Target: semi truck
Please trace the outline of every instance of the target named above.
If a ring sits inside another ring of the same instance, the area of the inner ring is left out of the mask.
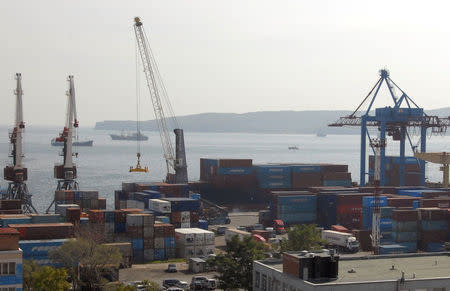
[[[359,251],[359,243],[353,235],[348,233],[338,232],[340,231],[326,230],[322,230],[321,237],[327,242],[327,246],[332,247],[336,247],[341,250],[349,252],[355,253]]]

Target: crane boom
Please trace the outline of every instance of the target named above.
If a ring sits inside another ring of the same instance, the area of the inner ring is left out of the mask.
[[[161,100],[161,93],[166,94],[161,78],[157,69],[156,62],[152,55],[151,49],[144,29],[142,23],[138,17],[135,18],[134,28],[138,49],[140,54],[144,72],[149,90],[150,95],[161,140],[165,161],[166,159],[167,173],[166,181],[170,182],[183,183],[187,183],[187,169],[184,145],[183,129],[175,129],[174,132],[176,136],[176,153],[174,152],[167,124],[167,120]],[[162,86],[161,91],[157,86]]]
[[[16,101],[16,106],[15,125],[12,136],[15,140],[13,144],[14,149],[13,150],[13,157],[14,169],[23,169],[22,160],[23,153],[22,150],[22,134],[25,127],[23,117],[23,108],[22,97],[23,93],[21,81],[21,74],[16,72],[16,88],[14,93],[17,96]]]

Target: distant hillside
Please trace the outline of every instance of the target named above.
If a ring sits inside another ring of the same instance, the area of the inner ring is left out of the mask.
[[[318,132],[340,134],[355,134],[359,133],[359,128],[331,128],[326,125],[339,119],[339,117],[349,115],[352,111],[266,111],[264,112],[253,112],[241,114],[227,113],[205,113],[176,117],[184,130],[190,132],[237,132],[260,133],[285,133],[314,134]],[[136,130],[136,121],[124,121],[112,120],[108,121],[97,122],[94,128],[99,130],[130,131]],[[141,121],[142,130],[147,131],[157,131],[157,125],[155,120]],[[450,116],[450,107],[426,111],[428,115],[446,116]],[[174,128],[174,124],[169,124],[170,128]]]

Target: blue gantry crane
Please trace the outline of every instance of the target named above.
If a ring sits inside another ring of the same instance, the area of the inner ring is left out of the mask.
[[[380,77],[369,93],[358,106],[353,113],[348,116],[342,117],[336,122],[328,125],[333,127],[354,126],[361,126],[360,173],[360,186],[366,185],[366,157],[367,139],[371,140],[368,127],[377,127],[379,132],[379,139],[385,144],[387,136],[391,136],[394,141],[400,141],[400,159],[399,157],[400,186],[405,185],[405,152],[406,142],[408,141],[414,154],[419,151],[416,145],[413,145],[408,129],[413,128],[420,129],[420,151],[425,154],[426,150],[427,131],[430,127],[432,134],[444,134],[447,128],[450,124],[450,119],[426,115],[422,107],[421,108],[390,78],[388,70],[383,69],[379,71]],[[374,103],[381,87],[384,83],[387,87],[391,98],[393,102],[392,106],[380,108],[372,109]],[[383,187],[386,183],[385,175],[387,160],[385,153],[385,147],[380,148],[380,178],[379,185]],[[419,160],[420,172],[420,184],[425,185],[425,161]],[[363,110],[363,105],[370,100],[370,102],[367,108]],[[401,93],[400,97],[396,96],[395,90]],[[375,150],[371,143],[370,145],[375,156]]]

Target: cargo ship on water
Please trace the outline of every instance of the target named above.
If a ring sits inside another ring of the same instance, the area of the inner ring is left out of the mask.
[[[93,145],[93,140],[89,140],[85,141],[76,141],[71,144],[74,146],[85,146],[92,147]],[[54,146],[64,146],[64,142],[58,141],[57,142],[55,138],[51,140],[51,145]]]
[[[140,132],[129,134],[131,133],[126,133],[126,134],[122,132],[120,135],[116,134],[110,134],[111,139],[113,140],[117,140],[136,141],[146,141],[148,140],[148,136],[144,135]]]

